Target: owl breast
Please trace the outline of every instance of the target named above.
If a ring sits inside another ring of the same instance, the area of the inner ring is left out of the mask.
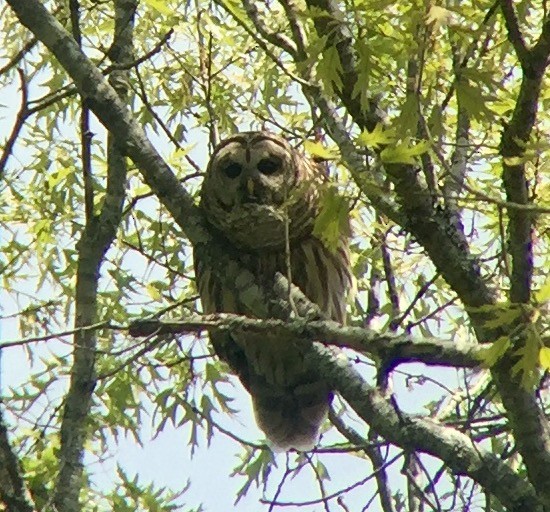
[[[223,214],[223,223],[224,235],[237,247],[247,250],[281,250],[285,247],[287,235],[292,240],[302,239],[309,235],[313,228],[313,221],[311,215],[310,208],[304,204],[292,204],[288,207],[249,203],[236,206]]]

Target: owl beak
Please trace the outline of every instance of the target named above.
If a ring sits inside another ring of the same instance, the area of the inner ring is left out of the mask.
[[[248,178],[247,182],[246,183],[247,191],[249,195],[250,196],[254,196],[254,182],[252,178]]]
[[[258,204],[262,203],[261,190],[261,185],[256,181],[252,178],[247,178],[243,184],[242,195],[242,204]]]

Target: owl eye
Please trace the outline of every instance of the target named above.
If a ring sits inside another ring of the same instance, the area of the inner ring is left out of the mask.
[[[258,163],[257,166],[258,171],[265,175],[270,175],[276,172],[281,169],[282,162],[281,158],[273,156],[261,159]]]
[[[236,162],[230,162],[221,169],[222,172],[228,177],[232,179],[238,177],[242,170],[242,165]]]

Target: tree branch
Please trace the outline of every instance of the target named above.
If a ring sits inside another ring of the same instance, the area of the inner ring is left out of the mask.
[[[475,308],[495,302],[495,296],[481,276],[479,262],[470,252],[461,235],[442,212],[433,208],[431,194],[418,183],[415,169],[411,166],[393,164],[385,167],[392,178],[402,207],[398,209],[385,198],[380,196],[370,187],[361,187],[366,169],[347,131],[332,106],[320,91],[312,88],[308,92],[313,96],[316,104],[321,110],[328,132],[339,146],[342,157],[359,185],[376,208],[395,222],[408,230],[426,250],[438,270],[465,305]],[[483,332],[483,324],[474,310],[469,313],[477,330]]]
[[[515,50],[522,67],[529,59],[529,51],[525,42],[519,26],[519,23],[514,8],[512,0],[500,0],[500,6],[504,17],[508,35],[508,38]]]
[[[26,80],[22,70],[18,68],[21,86],[21,105],[16,117],[16,121],[8,139],[5,144],[0,159],[0,179],[3,177],[8,160],[11,155],[16,142],[21,130],[30,114],[28,106],[28,92]]]
[[[78,245],[78,258],[75,303],[75,329],[95,324],[97,316],[97,297],[99,270],[106,252],[115,238],[122,216],[125,194],[127,167],[125,157],[118,149],[112,135],[108,137],[108,157],[106,193],[99,215],[93,215],[93,185],[92,181],[87,99],[83,94],[81,131],[86,208],[85,212],[86,224]],[[96,330],[78,330],[74,337],[73,366],[71,370],[71,380],[65,403],[60,432],[61,443],[59,452],[60,468],[53,501],[59,512],[72,512],[80,508],[79,499],[82,482],[84,444],[89,433],[87,428],[93,390],[96,384],[95,361],[97,343]],[[115,0],[115,27],[114,42],[119,50],[113,60],[124,63],[133,59],[133,20],[137,6],[136,2],[125,0]],[[125,99],[127,91],[125,84],[127,71],[112,71],[110,79],[121,99]],[[77,44],[80,36],[77,0],[72,0],[71,5],[73,31]]]
[[[543,79],[550,54],[550,19],[544,20],[540,38],[532,50],[525,46],[511,0],[501,0],[501,7],[505,18],[508,37],[513,45],[522,69],[522,79],[518,96],[511,120],[502,133],[501,150],[503,165],[503,185],[509,202],[524,204],[531,203],[525,165],[525,154],[537,116]],[[509,419],[517,445],[525,463],[529,477],[547,508],[550,509],[550,425],[544,412],[539,405],[534,391],[525,388],[520,375],[512,370],[518,359],[517,352],[525,346],[530,329],[534,329],[529,314],[524,314],[518,320],[518,324],[511,327],[520,327],[519,335],[514,336],[508,332],[515,349],[504,356],[492,370],[493,375]],[[508,211],[509,223],[509,238],[508,249],[512,262],[510,281],[510,299],[512,303],[528,303],[531,298],[533,263],[533,215],[528,211],[513,209]]]
[[[323,14],[314,16],[314,25],[319,37],[327,37],[327,45],[336,48],[343,71],[342,78],[342,90],[338,92],[338,96],[357,125],[363,129],[373,130],[381,118],[378,112],[376,103],[370,100],[366,109],[361,103],[361,95],[356,93],[356,88],[358,84],[357,61],[353,47],[352,33],[342,20],[342,16],[339,10],[337,2],[333,0],[306,0],[307,7]]]
[[[1,410],[0,410],[0,499],[7,508],[5,510],[12,512],[33,512],[34,508],[27,500],[23,477],[18,459],[12,448],[8,438],[8,433]]]
[[[356,446],[360,446],[366,455],[370,460],[373,468],[373,472],[376,478],[380,503],[383,512],[396,512],[389,483],[388,474],[385,467],[387,463],[382,455],[380,447],[374,442],[370,442],[374,439],[371,432],[368,440],[363,438],[353,429],[345,424],[336,414],[332,407],[329,410],[329,419],[339,432],[349,441]]]
[[[524,155],[536,118],[542,83],[545,67],[536,62],[532,67],[536,67],[537,72],[533,74],[524,72],[517,101],[510,122],[503,131],[501,143],[501,154],[503,158],[503,182],[506,193],[507,201],[520,204],[530,204],[528,182],[525,172],[525,162]],[[512,267],[510,299],[514,302],[529,303],[533,265],[532,242],[532,214],[527,211],[515,209],[508,211],[510,244],[508,250],[512,259]],[[530,61],[535,59],[530,55]],[[547,53],[545,60],[549,59]]]
[[[292,320],[260,319],[231,314],[220,313],[208,315],[193,315],[180,321],[143,320],[134,322],[129,329],[131,336],[148,336],[153,333],[160,335],[173,334],[198,333],[202,331],[223,331],[238,335],[250,334],[259,335],[268,333],[280,339],[293,339],[306,345],[321,339],[326,345],[351,349],[374,358],[382,358],[390,368],[405,362],[421,362],[428,365],[436,365],[473,368],[479,366],[483,348],[476,344],[460,345],[454,342],[432,338],[415,339],[405,334],[380,334],[366,328],[345,326],[329,320],[307,320],[303,318]]]
[[[457,120],[455,132],[455,148],[451,157],[451,164],[448,173],[445,177],[442,190],[446,207],[449,212],[451,217],[451,221],[457,230],[464,234],[461,219],[461,213],[458,207],[456,197],[458,197],[463,189],[468,165],[468,156],[470,137],[470,114],[461,102],[461,96],[457,94]],[[462,69],[458,63],[459,58],[456,49],[453,54],[455,81],[459,81]]]
[[[469,476],[498,498],[508,512],[545,511],[537,497],[532,486],[517,473],[496,456],[474,444],[467,435],[429,419],[408,415],[397,409],[395,403],[383,396],[379,391],[368,386],[350,363],[337,356],[327,347],[315,342],[306,357],[311,358],[313,364],[332,382],[333,386],[360,416],[365,421],[382,437],[406,450],[423,452],[441,458],[455,474]]]
[[[471,253],[462,232],[456,227],[450,215],[434,208],[431,194],[418,181],[415,166],[391,164],[383,166],[394,183],[401,207],[398,211],[365,183],[363,158],[359,156],[349,135],[338,116],[335,109],[321,91],[313,87],[308,87],[306,93],[320,109],[327,130],[339,146],[342,157],[350,170],[356,182],[377,209],[410,232],[426,250],[437,269],[466,306],[475,308],[494,303],[495,297],[481,276],[479,262]],[[327,15],[314,23],[319,34],[330,37],[339,50],[340,58],[347,77],[343,82],[349,81],[354,84],[356,79],[355,61],[348,30],[339,19],[337,9],[331,0],[309,0],[307,5],[326,11]],[[483,325],[483,317],[473,309],[469,312],[480,339],[488,338]],[[361,125],[354,115],[355,106],[350,105],[352,98],[341,94],[342,101],[359,126]]]
[[[270,31],[264,22],[260,17],[257,6],[257,2],[249,0],[242,0],[243,7],[259,34],[266,40],[272,44],[282,49],[295,58],[297,55],[297,50],[296,46],[285,34],[277,32]]]

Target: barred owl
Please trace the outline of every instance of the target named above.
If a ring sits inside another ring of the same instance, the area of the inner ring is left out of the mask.
[[[345,317],[346,295],[351,283],[347,233],[342,233],[338,248],[329,248],[313,234],[315,220],[319,213],[323,187],[328,178],[323,169],[291,146],[285,139],[271,132],[241,132],[224,140],[215,149],[208,165],[201,191],[201,206],[216,235],[224,238],[245,268],[249,269],[260,282],[271,279],[279,272],[286,276],[291,275],[294,284],[331,319],[343,322]],[[317,441],[321,424],[326,417],[332,394],[325,381],[316,369],[307,367],[301,345],[290,340],[282,340],[249,336],[231,337],[227,334],[218,332],[210,336],[217,355],[229,364],[251,395],[257,421],[275,450],[311,449]],[[205,312],[246,313],[234,291],[222,283],[208,264],[198,258],[195,254],[195,267],[200,295]]]

